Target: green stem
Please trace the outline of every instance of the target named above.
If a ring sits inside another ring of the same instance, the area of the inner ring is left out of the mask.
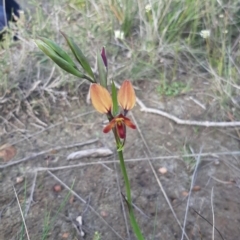
[[[138,225],[134,215],[132,203],[131,192],[130,184],[127,173],[122,150],[119,150],[118,153],[120,164],[121,169],[125,184],[127,199],[128,208],[129,210],[130,222],[134,232],[138,240],[144,240],[144,238]],[[117,146],[119,142],[119,140],[114,133],[115,137]]]
[[[124,160],[123,153],[121,149],[119,152],[118,150],[119,161],[120,159],[120,165],[121,169],[125,184],[127,199],[129,205],[132,205],[131,203],[132,203],[131,193],[130,184],[127,173]],[[128,207],[132,208],[130,206]]]

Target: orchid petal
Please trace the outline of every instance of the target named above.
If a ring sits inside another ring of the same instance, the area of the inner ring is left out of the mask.
[[[124,116],[124,121],[125,125],[133,129],[136,129],[136,125],[132,123],[132,122],[129,118],[125,117]]]
[[[110,94],[107,90],[107,89],[98,84],[95,84],[95,83],[91,85],[90,90],[90,95],[92,102],[93,105],[96,110],[101,113],[105,113],[105,114],[110,112],[112,107],[112,100]]]
[[[103,130],[104,133],[108,133],[113,127],[114,129],[114,127],[116,123],[116,119],[115,118],[108,123],[108,124]]]
[[[117,116],[108,123],[108,124],[103,130],[104,133],[108,133],[109,131],[115,127],[117,131],[118,135],[121,139],[125,139],[126,137],[126,126],[127,126],[133,129],[136,129],[136,127],[129,118],[126,117],[122,114],[120,114]]]
[[[117,129],[118,135],[121,139],[125,139],[126,137],[126,127],[124,123],[125,122],[120,121],[116,123],[118,124],[116,125]]]
[[[118,93],[118,102],[119,104],[123,109],[128,111],[129,110],[133,108],[136,102],[136,97],[135,92],[131,83],[129,80],[125,80],[120,88],[120,89]]]

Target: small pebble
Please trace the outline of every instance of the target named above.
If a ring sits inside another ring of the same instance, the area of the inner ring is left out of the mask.
[[[78,216],[76,219],[76,221],[80,224],[78,225],[82,226],[82,216]]]
[[[157,170],[162,174],[166,174],[167,173],[167,169],[164,167],[162,167]]]
[[[107,217],[108,215],[109,214],[105,211],[101,211],[101,213],[100,213],[102,217]]]
[[[19,184],[17,183],[22,183],[24,179],[24,177],[22,176],[16,178],[16,183]]]
[[[58,184],[54,185],[53,189],[55,192],[59,192],[62,191],[62,186]]]
[[[197,185],[193,187],[192,190],[193,191],[200,191],[201,189],[201,187]]]
[[[74,195],[72,195],[69,200],[69,203],[72,205],[73,204],[75,200]]]
[[[64,239],[67,239],[69,236],[69,234],[70,233],[66,232],[62,234],[62,238]]]
[[[215,161],[214,159],[214,164],[217,165],[221,164],[220,163],[218,159],[216,159]]]
[[[187,197],[189,193],[187,191],[183,191],[182,194],[182,196]]]

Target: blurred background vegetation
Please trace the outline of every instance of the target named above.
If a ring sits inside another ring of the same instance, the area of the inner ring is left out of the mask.
[[[17,113],[21,110],[30,109],[35,113],[43,112],[48,115],[51,104],[61,99],[68,100],[70,96],[81,95],[86,89],[86,83],[62,71],[37,48],[33,40],[41,36],[51,39],[67,50],[65,42],[60,30],[73,37],[76,42],[91,62],[93,69],[96,73],[96,54],[105,45],[108,54],[110,79],[121,81],[125,79],[140,80],[157,83],[156,92],[160,97],[175,97],[193,91],[203,90],[206,95],[206,103],[223,114],[232,105],[239,107],[240,97],[239,75],[240,67],[239,41],[240,37],[240,5],[238,1],[165,0],[161,1],[134,0],[62,0],[42,1],[30,0],[21,2],[25,13],[16,26],[12,24],[5,41],[1,42],[0,59],[0,92],[1,110],[9,120],[13,113]],[[20,41],[14,42],[12,37],[17,30]],[[198,79],[198,85],[194,84]],[[199,80],[203,83],[199,85]]]

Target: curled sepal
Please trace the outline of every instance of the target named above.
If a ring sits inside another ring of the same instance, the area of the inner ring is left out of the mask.
[[[100,85],[104,87],[105,89],[107,86],[107,70],[105,66],[104,62],[101,55],[99,54],[101,53],[97,53],[97,64],[99,76],[100,81]]]
[[[35,42],[39,48],[40,49],[50,58],[61,68],[66,71],[80,78],[86,78],[86,76],[70,63],[68,62],[60,56],[49,46],[41,40],[35,40]]]
[[[77,45],[72,38],[65,34],[66,33],[61,32],[65,39],[66,39],[67,43],[69,46],[75,57],[82,67],[86,72],[90,78],[89,80],[92,82],[96,82],[95,79],[93,72],[87,59],[84,54],[83,54],[81,50]]]

